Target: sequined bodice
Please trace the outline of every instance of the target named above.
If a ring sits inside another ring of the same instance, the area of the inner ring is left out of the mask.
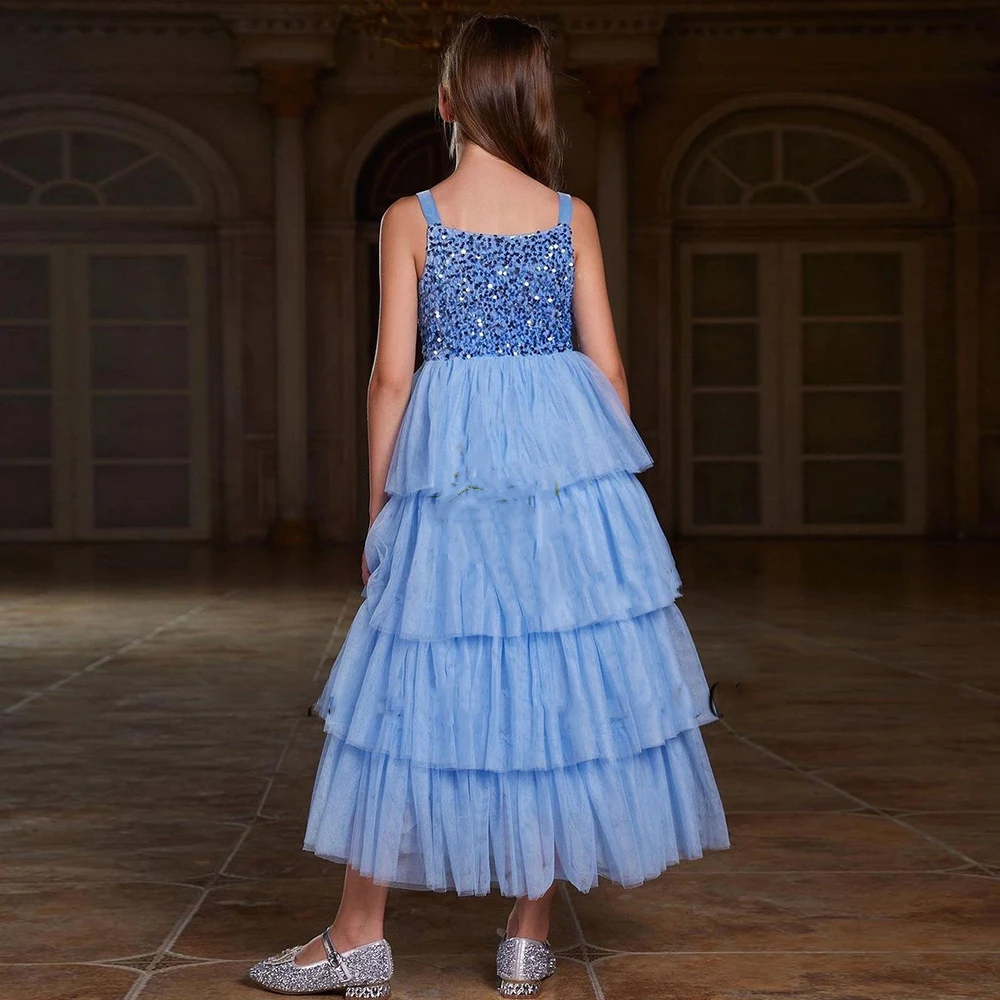
[[[424,361],[487,356],[546,354],[572,349],[572,300],[574,264],[569,195],[560,195],[559,221],[554,227],[527,234],[507,235],[472,232],[443,226],[429,190],[418,194],[428,223],[426,262],[418,284],[418,325]]]

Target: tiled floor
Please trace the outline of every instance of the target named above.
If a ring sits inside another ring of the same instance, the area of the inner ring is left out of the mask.
[[[729,816],[733,849],[682,864],[641,889],[562,893],[551,937],[564,959],[543,992],[552,1000],[763,1000],[769,998],[852,1000],[986,1000],[1000,995],[1000,597],[997,547],[926,543],[713,541],[677,547],[687,593],[681,604],[695,634],[723,719],[704,730]],[[127,547],[0,549],[0,690],[5,708],[0,762],[0,996],[5,1000],[228,1000],[262,996],[240,978],[251,961],[311,936],[334,915],[341,871],[301,850],[301,835],[322,729],[306,715],[359,601],[354,554],[332,553],[303,562],[256,551]],[[392,892],[386,930],[398,958],[394,995],[413,999],[493,997],[493,932],[509,906],[503,898]]]

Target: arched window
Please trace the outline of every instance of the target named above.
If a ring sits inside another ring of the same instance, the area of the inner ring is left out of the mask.
[[[20,237],[0,245],[0,476],[0,537],[47,539],[202,538],[209,533],[205,263],[204,246],[178,238],[191,220],[203,220],[212,209],[210,189],[188,170],[183,151],[172,157],[169,138],[162,139],[143,123],[130,135],[128,122],[79,121],[86,110],[67,109],[65,122],[24,121],[32,116],[58,116],[58,109],[15,110],[13,123],[0,120],[0,212]]]
[[[681,204],[683,208],[722,208],[785,207],[799,214],[808,207],[873,206],[917,207],[924,201],[920,185],[904,166],[883,149],[857,136],[819,127],[773,124],[738,128],[714,139],[700,154],[690,170],[682,187]]]
[[[7,208],[29,208],[33,210],[97,209],[104,214],[118,210],[151,209],[190,209],[197,206],[197,195],[185,177],[167,157],[119,135],[87,128],[38,128],[0,137],[0,206]]]
[[[945,218],[950,197],[933,164],[904,137],[870,120],[827,107],[779,107],[742,110],[707,127],[681,156],[673,190],[681,244],[678,305],[680,353],[682,528],[691,533],[806,534],[919,533],[924,530],[923,347],[924,247],[916,230],[895,228],[902,221]]]

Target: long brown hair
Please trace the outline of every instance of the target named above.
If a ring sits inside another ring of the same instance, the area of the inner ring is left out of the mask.
[[[450,155],[456,161],[459,143],[465,138],[555,190],[561,181],[563,133],[556,120],[550,42],[541,27],[513,16],[476,14],[460,24],[443,55],[440,80],[449,98],[454,117],[448,137]]]

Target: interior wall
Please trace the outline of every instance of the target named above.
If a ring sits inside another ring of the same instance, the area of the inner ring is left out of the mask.
[[[659,40],[657,63],[641,72],[639,104],[628,112],[630,379],[634,419],[658,462],[644,478],[666,527],[677,528],[675,427],[662,373],[671,366],[672,252],[677,230],[664,172],[693,123],[730,100],[757,93],[850,97],[908,116],[946,143],[967,166],[979,207],[929,234],[928,280],[934,287],[927,311],[929,363],[949,366],[961,334],[974,346],[974,469],[957,472],[956,389],[935,390],[927,400],[931,534],[959,534],[961,490],[974,489],[980,510],[972,532],[1000,532],[1000,357],[995,334],[1000,318],[1000,242],[995,223],[1000,191],[1000,139],[989,72],[995,59],[990,36],[970,18],[943,29],[914,17],[892,32],[871,29],[846,14],[814,29],[772,31],[748,22],[673,18]],[[214,536],[235,541],[264,539],[275,515],[276,429],[273,225],[273,119],[257,100],[256,74],[235,64],[233,30],[212,15],[149,29],[108,13],[116,29],[104,32],[98,19],[69,31],[55,20],[27,31],[12,13],[0,33],[0,89],[6,94],[85,92],[115,97],[161,113],[209,142],[230,170],[239,194],[239,218],[217,219],[216,248],[229,243],[236,267],[226,276],[215,265],[210,312],[218,325],[223,298],[235,296],[239,312],[236,369],[214,362],[220,381],[214,387],[220,418],[213,443],[219,472]],[[409,54],[360,46],[341,38],[333,67],[323,73],[319,104],[307,119],[311,470],[312,512],[324,539],[356,540],[357,380],[357,227],[352,199],[363,163],[380,136],[411,114],[433,105],[434,74]],[[578,67],[560,66],[559,111],[568,141],[564,188],[594,205],[598,188],[595,118],[586,108],[587,86]],[[961,310],[953,244],[959,231],[976,243],[978,329],[959,331],[954,325],[977,311]],[[572,5],[565,5],[562,34],[570,30]],[[209,331],[221,359],[222,330]],[[647,53],[644,40],[637,39],[635,52]],[[225,402],[226,393],[236,393],[237,406]]]

